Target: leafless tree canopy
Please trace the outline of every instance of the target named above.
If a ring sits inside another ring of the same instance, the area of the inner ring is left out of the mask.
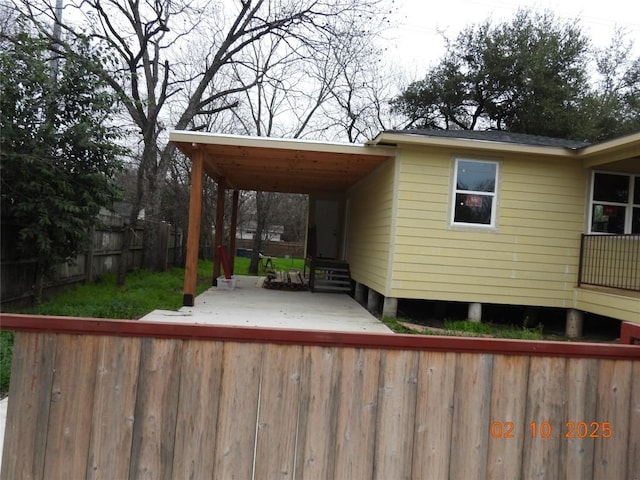
[[[167,142],[167,129],[205,129],[222,132],[298,137],[306,135],[322,138],[339,136],[355,141],[367,132],[365,122],[382,120],[373,111],[376,107],[375,77],[374,50],[366,48],[384,25],[384,0],[246,0],[224,1],[187,0],[65,0],[61,15],[56,15],[55,0],[14,0],[21,13],[32,21],[42,34],[52,36],[55,26],[62,30],[61,41],[51,43],[64,55],[65,39],[85,35],[104,58],[99,73],[118,94],[123,107],[122,126],[137,132],[132,142],[138,152],[137,188],[130,220],[144,207],[149,225],[161,220],[161,191],[176,153],[174,145]],[[152,228],[145,232],[145,242],[154,243]],[[155,259],[145,258],[145,266],[155,268]]]

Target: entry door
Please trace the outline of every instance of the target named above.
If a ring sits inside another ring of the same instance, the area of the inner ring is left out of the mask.
[[[338,255],[339,249],[339,223],[340,205],[339,201],[329,200],[318,200],[316,203],[315,215],[316,231],[317,251],[316,253],[318,257],[335,259]]]

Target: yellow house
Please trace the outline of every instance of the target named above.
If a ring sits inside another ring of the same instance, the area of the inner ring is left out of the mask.
[[[395,315],[399,298],[469,303],[469,318],[480,319],[483,304],[567,308],[567,332],[579,333],[584,311],[640,324],[640,132],[593,145],[565,140],[493,131],[385,131],[365,145],[344,144],[182,132],[172,132],[171,140],[194,161],[195,180],[192,184],[191,218],[196,219],[200,192],[198,177],[204,172],[217,179],[224,188],[309,193],[310,203],[308,253],[318,259],[344,260],[349,265],[357,299],[372,308],[381,302],[384,315]],[[195,284],[194,263],[195,222],[190,223],[184,304],[192,304]]]

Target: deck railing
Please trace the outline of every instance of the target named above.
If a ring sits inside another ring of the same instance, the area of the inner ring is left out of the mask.
[[[634,291],[640,291],[640,234],[610,235],[592,235],[582,234],[578,285],[590,285]]]

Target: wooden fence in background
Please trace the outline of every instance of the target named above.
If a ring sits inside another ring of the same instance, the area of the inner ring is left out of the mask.
[[[31,478],[276,479],[472,479],[640,479],[640,346],[325,332],[311,332],[12,315],[1,315],[3,328],[16,330],[1,479]]]
[[[87,252],[79,255],[70,263],[58,266],[45,282],[45,290],[73,283],[94,280],[106,273],[115,273],[122,258],[121,251],[125,225],[123,216],[114,214],[99,214],[101,225],[91,231],[91,242]],[[28,299],[33,293],[37,263],[31,258],[23,258],[18,250],[16,240],[16,225],[3,224],[0,263],[0,298],[3,304]],[[183,251],[182,233],[169,224],[163,224],[164,228],[159,229],[160,239],[158,248],[165,259],[165,266],[175,266],[182,265]],[[128,270],[134,270],[140,268],[142,261],[143,244],[142,239],[143,225],[141,221],[135,228],[131,249],[126,261]]]

